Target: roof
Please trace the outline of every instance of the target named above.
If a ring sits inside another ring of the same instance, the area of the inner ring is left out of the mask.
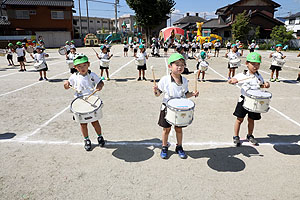
[[[298,17],[300,17],[300,12],[297,13],[292,15],[291,15],[287,17],[284,17],[284,19],[290,19]]]
[[[222,13],[223,13],[235,6],[237,4],[242,2],[243,1],[245,0],[240,0],[232,4],[228,4],[227,6],[222,7],[218,9],[217,9],[215,14]],[[274,8],[280,7],[281,5],[271,0],[263,0],[268,2],[273,5],[274,5]]]
[[[0,26],[8,25],[12,24],[8,21],[0,18]]]
[[[74,4],[73,0],[8,0],[3,4],[6,5],[13,5],[30,6],[53,6],[66,7],[70,7],[74,5]],[[3,2],[3,0],[0,1],[1,2]]]
[[[275,24],[280,25],[284,25],[284,22],[281,21],[275,18],[273,18],[267,15],[260,11],[255,10],[255,11],[251,13],[251,17],[254,17],[255,15],[259,15],[264,17],[269,20],[274,22]]]
[[[202,26],[202,28],[221,28],[229,26],[224,23],[219,23],[219,19],[218,18],[214,18],[212,19],[211,19],[205,22],[204,23]]]
[[[204,22],[206,20],[201,17],[197,16],[187,16],[185,17],[184,17],[178,20],[173,23],[174,25],[185,24],[200,22]]]

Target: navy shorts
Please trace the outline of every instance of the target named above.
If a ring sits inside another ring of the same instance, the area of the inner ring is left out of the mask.
[[[261,115],[262,114],[258,113],[251,112],[247,110],[243,107],[244,99],[244,98],[242,95],[241,98],[243,98],[243,100],[242,101],[237,103],[235,110],[233,114],[235,116],[239,118],[244,118],[248,113],[248,118],[252,119],[253,120],[259,120],[261,119]]]

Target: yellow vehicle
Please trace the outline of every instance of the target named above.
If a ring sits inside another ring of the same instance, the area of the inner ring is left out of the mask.
[[[90,33],[86,35],[84,39],[84,42],[85,46],[99,46],[99,40],[96,35]]]
[[[214,44],[217,40],[218,39],[219,39],[221,43],[222,41],[222,37],[219,36],[215,34],[210,34],[210,36],[202,36],[202,28],[203,22],[199,23],[201,22],[197,22],[197,29],[198,27],[197,34],[197,41],[199,41],[201,45],[206,42],[204,41],[206,40],[210,41]]]

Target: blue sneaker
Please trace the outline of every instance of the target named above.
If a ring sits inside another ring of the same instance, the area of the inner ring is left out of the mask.
[[[187,158],[187,156],[183,149],[181,145],[176,146],[176,150],[175,148],[176,153],[178,153],[179,157],[183,159]]]
[[[168,147],[167,146],[163,146],[161,152],[160,156],[161,156],[162,159],[167,159],[168,155]]]

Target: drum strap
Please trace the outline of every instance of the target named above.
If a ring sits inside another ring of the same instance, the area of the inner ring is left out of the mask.
[[[174,96],[174,87],[171,79],[172,79],[171,75],[170,74],[168,79],[169,83],[169,92],[168,94],[169,98],[174,98],[175,94]],[[182,85],[180,86],[181,88],[181,92],[180,90],[181,94],[180,97],[185,97],[183,85],[183,81],[182,80]]]

